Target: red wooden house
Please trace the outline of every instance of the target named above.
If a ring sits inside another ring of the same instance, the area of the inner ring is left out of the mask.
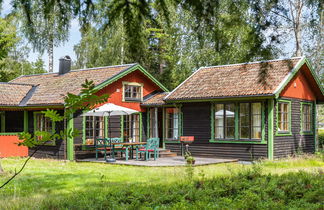
[[[1,123],[0,144],[0,157],[26,155],[33,150],[22,147],[17,147],[12,143],[17,141],[17,133],[24,131],[34,132],[36,130],[64,129],[64,125],[58,124],[54,125],[38,111],[48,108],[64,111],[63,96],[69,92],[76,94],[80,92],[81,85],[86,79],[94,81],[99,94],[106,93],[110,95],[109,102],[132,109],[138,110],[138,114],[110,118],[111,130],[108,135],[107,119],[98,117],[82,117],[78,114],[67,124],[68,128],[76,128],[81,131],[80,136],[66,142],[58,141],[51,145],[46,145],[37,153],[36,157],[48,157],[74,160],[79,153],[87,154],[83,146],[92,147],[95,138],[106,137],[119,137],[126,141],[144,141],[148,138],[156,137],[160,138],[160,146],[180,154],[180,136],[193,136],[195,140],[189,148],[193,155],[246,160],[261,158],[273,159],[293,154],[300,151],[313,153],[316,148],[316,105],[324,102],[323,88],[306,58],[295,58],[219,66],[203,67],[194,72],[191,76],[171,92],[150,75],[145,69],[138,64],[131,64],[70,71],[69,68],[61,68],[59,73],[53,73],[18,77],[8,83],[0,83],[0,119]]]

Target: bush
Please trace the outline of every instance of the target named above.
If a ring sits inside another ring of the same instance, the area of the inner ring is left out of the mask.
[[[318,132],[318,145],[320,149],[324,149],[324,129],[320,129]]]

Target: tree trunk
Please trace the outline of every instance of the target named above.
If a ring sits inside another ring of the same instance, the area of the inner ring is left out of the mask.
[[[51,37],[49,43],[48,50],[49,62],[48,71],[49,73],[53,72],[53,47],[54,49],[53,44],[53,37]]]

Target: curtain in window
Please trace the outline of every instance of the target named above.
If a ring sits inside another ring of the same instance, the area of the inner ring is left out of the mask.
[[[281,131],[288,131],[289,129],[289,119],[288,115],[289,113],[289,107],[288,109],[289,104],[287,103],[278,103],[278,130]]]
[[[252,133],[251,138],[254,139],[261,139],[261,130],[262,124],[261,119],[262,121],[261,107],[261,103],[253,103],[251,104],[252,112]]]

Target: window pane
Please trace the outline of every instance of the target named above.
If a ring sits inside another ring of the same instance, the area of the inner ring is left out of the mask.
[[[240,103],[240,138],[250,138],[250,104],[248,103]]]
[[[228,139],[232,139],[234,138],[235,128],[235,105],[233,104],[226,104],[225,107],[225,130],[226,132],[225,137]]]
[[[289,123],[289,105],[288,103],[279,103],[278,106],[278,115],[277,113],[278,119],[278,131],[288,131],[290,126]]]
[[[250,128],[248,127],[241,127],[241,131],[240,136],[242,138],[250,138],[250,133],[249,135],[250,131],[249,132]]]
[[[261,139],[261,127],[253,127],[252,130],[252,138],[255,139]]]
[[[224,105],[222,104],[216,104],[215,107],[215,138],[222,139],[224,138]]]

